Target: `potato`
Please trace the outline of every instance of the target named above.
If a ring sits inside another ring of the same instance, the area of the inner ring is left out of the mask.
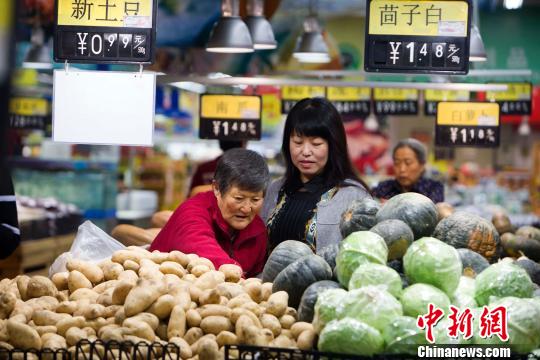
[[[248,301],[248,302],[242,304],[240,307],[248,310],[254,313],[257,317],[261,315],[265,311],[261,310],[261,309],[258,304],[252,301]]]
[[[262,301],[262,293],[261,288],[262,290],[262,286],[260,283],[256,282],[251,282],[244,286],[245,291],[246,291],[253,301],[258,304]]]
[[[206,334],[210,333],[216,335],[223,331],[229,331],[233,330],[232,324],[229,318],[221,316],[212,316],[214,315],[203,318],[201,322],[201,328]]]
[[[52,311],[48,310],[39,310],[33,312],[32,319],[34,323],[38,326],[56,326],[57,323],[64,319],[72,318],[68,314],[56,313]]]
[[[188,344],[192,345],[193,344],[204,335],[204,334],[203,330],[197,327],[193,327],[188,330],[185,334],[184,338]]]
[[[137,251],[123,250],[119,250],[112,254],[111,260],[116,263],[123,264],[124,264],[125,261],[130,260],[135,261],[133,262],[139,263],[141,259],[147,257],[143,254]]]
[[[275,347],[288,348],[293,348],[297,347],[293,340],[283,335],[281,335],[274,339],[274,340],[270,345]]]
[[[236,308],[232,311],[230,319],[234,322],[235,324],[242,315],[247,316],[251,319],[253,324],[261,328],[262,328],[262,325],[259,319],[255,314],[248,310],[243,308]]]
[[[97,332],[94,328],[90,327],[87,326],[82,329],[87,335],[87,337],[96,337],[97,339]]]
[[[113,305],[124,305],[126,298],[130,291],[137,285],[129,281],[127,281],[123,280],[118,282],[113,291],[111,300]]]
[[[7,327],[9,335],[10,340],[10,344],[16,348],[23,349],[35,348],[36,349],[41,349],[42,343],[41,339],[37,331],[30,326],[10,319],[11,320],[7,320]]]
[[[69,328],[74,327],[81,328],[85,326],[86,322],[83,316],[77,316],[75,317],[71,317],[63,319],[56,324],[58,334],[65,337],[66,332]]]
[[[245,343],[245,329],[250,326],[254,326],[253,322],[248,315],[241,315],[236,322],[235,327],[235,333],[240,343]]]
[[[263,334],[261,329],[253,325],[247,325],[243,330],[243,343],[248,345],[261,346],[268,346],[269,342]]]
[[[33,328],[37,331],[41,338],[43,338],[43,335],[48,333],[52,333],[56,334],[57,330],[56,326],[51,326],[51,325],[49,326],[36,326]]]
[[[69,272],[65,271],[67,272],[63,272],[55,273],[51,278],[52,281],[58,290],[60,291],[68,289],[68,282]]]
[[[4,349],[8,351],[12,350],[15,348],[12,345],[4,341],[0,341],[0,349]],[[7,356],[4,358],[2,359],[7,359]]]
[[[175,305],[181,305],[186,312],[191,306],[191,297],[189,291],[189,289],[186,289],[182,284],[182,288],[176,288],[170,291],[169,294],[175,297],[174,298]]]
[[[62,349],[66,349],[68,346],[65,338],[57,334],[53,333],[46,333],[41,336],[42,343],[42,347],[45,349],[57,350]]]
[[[185,269],[188,265],[190,260],[189,259],[187,255],[177,250],[172,250],[168,255],[168,261],[172,261],[177,263],[181,265]]]
[[[68,287],[70,292],[72,293],[76,291],[78,289],[84,288],[91,289],[93,288],[91,281],[86,278],[83,273],[82,273],[78,271],[71,271],[68,278]]]
[[[148,310],[148,312],[153,314],[160,319],[164,319],[169,317],[172,310],[175,305],[175,297],[169,294],[166,294],[161,296],[152,304]]]
[[[0,342],[5,342],[9,341],[9,333],[7,327],[7,321],[9,320],[0,320]]]
[[[234,264],[224,264],[219,267],[219,271],[223,273],[224,273],[226,282],[230,282],[237,283],[242,278],[243,274],[242,268],[241,267]]]
[[[249,278],[240,282],[241,284],[241,285],[245,286],[252,283],[257,283],[261,285],[262,285],[262,279],[256,278]]]
[[[200,297],[199,298],[199,303],[202,307],[202,305],[213,304],[219,304],[220,302],[220,296],[215,288],[211,290],[209,288],[208,290],[204,290]]]
[[[125,312],[128,317],[135,315],[147,309],[162,295],[164,295],[167,290],[166,285],[164,281],[157,281],[153,280],[139,279],[135,288],[132,289],[127,296],[124,304]]]
[[[57,302],[61,302],[69,300],[69,290],[61,290],[63,291],[58,291],[58,292],[55,296],[55,298],[59,301]]]
[[[230,318],[231,314],[232,314],[232,310],[226,306],[213,304],[207,304],[209,305],[204,305],[200,310],[200,314],[204,319],[204,317],[213,316],[223,316],[229,318]]]
[[[299,335],[303,332],[307,330],[312,330],[314,329],[312,324],[307,322],[295,322],[290,328],[292,334],[294,338],[294,339],[298,339]]]
[[[250,302],[252,301],[249,295],[245,293],[242,294],[233,298],[228,302],[227,306],[232,309],[239,307],[245,303]]]
[[[139,278],[139,277],[135,271],[131,270],[128,270],[124,271],[119,275],[117,280],[120,281],[125,281],[129,282],[133,284],[137,284],[136,283]]]
[[[272,332],[275,338],[276,337],[280,334],[282,329],[281,326],[279,319],[273,315],[269,314],[262,314],[260,318],[261,323],[263,327],[268,329],[272,331]]]
[[[225,345],[238,345],[238,340],[237,335],[229,331],[223,331],[218,334],[217,338],[217,342],[220,347],[224,346]]]
[[[21,296],[21,299],[24,301],[28,300],[27,293],[27,287],[30,280],[30,276],[23,275],[17,278],[17,287]]]
[[[162,264],[162,263],[167,261],[169,257],[169,254],[165,252],[161,252],[157,250],[155,250],[151,253],[150,257],[150,261],[151,260],[157,264]]]
[[[113,297],[114,289],[116,288],[109,288],[106,290],[101,294],[100,294],[96,300],[96,303],[102,305],[106,307],[113,306]]]
[[[78,271],[82,273],[86,278],[94,284],[98,284],[104,280],[104,274],[101,268],[97,265],[90,262],[80,260],[76,259],[71,259],[67,261],[66,266],[67,270],[72,271]]]
[[[204,265],[198,265],[194,267],[193,267],[191,271],[191,274],[197,277],[199,277],[211,271],[211,270],[208,266]]]
[[[198,354],[199,348],[200,343],[206,339],[209,339],[214,341],[216,340],[216,336],[212,334],[208,334],[201,337],[201,338],[191,345],[191,349],[193,354]]]
[[[201,314],[197,311],[193,309],[189,309],[186,313],[186,319],[187,325],[189,328],[194,327],[199,327],[201,323],[202,319]]]
[[[6,292],[0,295],[0,320],[8,318],[11,313],[15,307],[17,300],[16,296],[12,293],[8,292]]]
[[[161,321],[155,331],[156,336],[160,338],[161,340],[165,340],[165,342],[168,338],[167,334],[167,330],[168,324]]]
[[[56,312],[59,313],[73,314],[73,313],[77,308],[77,302],[75,301],[62,301],[64,302],[60,302],[56,309]]]
[[[290,329],[294,323],[295,323],[296,319],[290,315],[284,315],[279,319],[283,329]]]
[[[126,329],[118,327],[104,327],[98,332],[100,340],[105,341],[105,342],[112,341],[122,342],[123,340],[124,331],[126,331]]]
[[[66,332],[66,336],[65,334],[66,341],[69,346],[73,346],[77,344],[80,340],[85,339],[88,337],[87,333],[83,330],[79,328],[75,327],[70,327]]]
[[[102,317],[106,318],[110,318],[115,316],[119,309],[123,308],[123,306],[119,305],[112,305],[105,307],[105,308],[102,314]]]
[[[29,321],[30,321],[31,318],[34,311],[33,307],[27,304],[20,300],[17,300],[14,308],[10,315],[10,319],[12,319],[17,316],[19,315],[24,316],[25,320],[24,321],[25,323]]]
[[[26,300],[26,304],[31,306],[34,310],[49,310],[54,311],[57,307],[59,305],[59,301],[55,297],[49,296],[44,296],[37,298],[33,298],[27,301]]]
[[[90,304],[83,310],[82,315],[83,316],[88,320],[92,320],[104,316],[105,308],[103,305],[95,304]]]
[[[177,337],[184,337],[186,330],[186,314],[183,307],[181,305],[177,305],[173,308],[168,324],[168,328],[167,332],[168,338]]]
[[[126,270],[131,270],[137,272],[140,268],[140,264],[132,260],[126,260],[123,264],[123,268]]]
[[[286,336],[291,339],[294,340],[294,338],[290,329],[282,329],[281,334],[281,335]]]
[[[123,266],[120,264],[110,261],[100,268],[103,270],[105,280],[109,281],[112,280],[117,280],[119,276],[124,270]]]
[[[96,293],[92,290],[87,288],[80,288],[70,294],[69,300],[73,301],[84,300],[82,299],[87,300],[91,302],[96,302],[99,296],[100,295]]]
[[[33,276],[29,281],[27,287],[27,291],[26,295],[28,299],[34,298],[38,298],[44,296],[55,296],[58,290],[54,284],[49,278],[42,276]]]
[[[310,350],[314,347],[316,335],[316,333],[312,329],[310,330],[306,330],[301,333],[298,338],[297,341],[298,348],[302,350]]]
[[[188,273],[187,272],[179,263],[171,261],[166,261],[162,263],[161,264],[159,268],[160,270],[163,274],[172,274],[176,275],[180,278],[181,278]]]
[[[200,297],[202,296],[203,292],[199,287],[195,286],[190,286],[189,289],[190,297],[192,301],[197,302],[198,302]]]
[[[118,325],[121,325],[126,318],[124,307],[121,307],[116,313],[114,317],[114,323]]]
[[[93,288],[93,289],[96,293],[101,294],[103,293],[110,288],[114,288],[118,282],[117,280],[111,280],[100,283]]]
[[[136,327],[138,323],[143,322],[149,325],[154,332],[157,328],[159,324],[159,319],[155,315],[148,313],[141,313],[130,318],[126,318],[122,324],[123,327]]]
[[[217,360],[222,358],[219,352],[219,348],[215,339],[205,338],[200,341],[198,346],[198,350],[199,360]]]
[[[218,271],[212,270],[202,274],[193,284],[203,290],[210,289],[214,289],[221,283],[225,282],[225,275]]]
[[[244,288],[240,285],[238,284],[225,282],[218,285],[217,284],[216,291],[217,289],[219,295],[228,298],[226,299],[231,299],[245,293]]]
[[[194,275],[192,274],[188,274],[183,277],[183,280],[188,282],[190,283],[194,283],[197,279],[198,278]]]
[[[193,273],[192,269],[197,266],[205,266],[207,267],[211,270],[215,270],[215,268],[212,262],[208,259],[202,257],[198,257],[191,260],[190,261],[187,266],[187,270],[191,273]],[[194,254],[189,254],[188,257],[192,255]]]
[[[289,315],[295,318],[296,319],[298,318],[297,314],[297,310],[296,309],[292,307],[288,307],[285,313],[285,315]]]
[[[180,357],[185,360],[191,358],[193,354],[192,353],[190,345],[184,339],[180,337],[174,337],[169,339],[169,343],[171,343],[179,347],[180,352]]]
[[[285,313],[287,309],[288,299],[289,297],[287,292],[283,291],[279,291],[272,294],[268,299],[267,309],[267,313],[271,314],[279,318],[281,318]]]
[[[147,323],[140,321],[139,322],[135,321],[134,326],[130,327],[124,327],[123,333],[126,335],[127,334],[139,337],[143,339],[145,339],[152,342],[155,340],[155,334],[153,329]],[[126,319],[125,323],[129,319]]]

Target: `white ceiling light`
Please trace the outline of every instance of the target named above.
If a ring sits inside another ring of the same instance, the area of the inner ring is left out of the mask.
[[[366,130],[371,131],[377,131],[379,128],[379,124],[377,119],[375,115],[371,112],[366,119],[364,123],[364,126]]]
[[[319,23],[316,16],[311,15],[305,19],[303,25],[303,33],[298,37],[295,50],[293,55],[299,62],[314,63],[327,63],[331,60],[328,49],[323,37]]]
[[[239,0],[222,0],[222,17],[215,23],[210,35],[206,48],[207,52],[230,53],[249,53],[254,51],[253,44],[249,30],[247,26],[239,16]]]
[[[507,9],[512,10],[521,8],[523,4],[523,0],[504,0],[503,3],[504,8]]]
[[[264,6],[263,0],[248,0],[247,5],[247,16],[245,21],[248,27],[253,43],[254,50],[268,50],[275,49],[277,45],[271,25],[264,16]]]
[[[484,44],[477,26],[473,25],[471,28],[470,40],[469,61],[474,62],[481,62],[487,60],[487,54],[485,50]]]
[[[531,134],[531,129],[529,123],[529,118],[528,116],[524,116],[522,119],[522,121],[518,129],[518,134],[522,136],[527,136]]]

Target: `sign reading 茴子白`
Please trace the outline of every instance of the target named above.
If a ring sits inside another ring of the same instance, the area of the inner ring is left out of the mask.
[[[56,26],[54,40],[54,55],[55,61],[65,61],[95,63],[151,63],[153,59],[156,20],[157,0],[56,0]]]
[[[467,74],[469,65],[469,42],[471,11],[470,0],[368,0],[366,30],[366,46],[364,67],[366,71],[379,72],[437,73]]]

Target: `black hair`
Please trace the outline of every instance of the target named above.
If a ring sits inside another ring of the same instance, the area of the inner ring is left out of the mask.
[[[222,194],[226,193],[232,186],[236,186],[241,190],[254,192],[263,191],[264,194],[270,181],[269,169],[264,158],[254,151],[240,148],[235,148],[225,152],[218,162],[214,176],[217,188]]]
[[[219,145],[221,150],[224,152],[231,149],[238,148],[243,148],[245,143],[244,141],[224,140],[219,140]]]
[[[395,146],[393,150],[393,157],[395,157],[395,154],[398,149],[406,147],[410,148],[414,152],[417,159],[421,164],[425,164],[427,159],[427,151],[425,145],[419,141],[413,138],[406,138],[408,139],[403,139],[398,142]]]
[[[359,182],[369,192],[368,186],[356,175],[353,169],[348,152],[345,131],[340,115],[334,106],[327,99],[318,97],[302,99],[294,105],[288,115],[285,123],[282,146],[282,151],[286,165],[285,182],[285,186],[291,184],[300,177],[300,172],[292,162],[290,151],[290,137],[294,134],[305,136],[321,137],[328,142],[328,160],[323,173],[326,184],[334,186],[341,185],[347,178]]]

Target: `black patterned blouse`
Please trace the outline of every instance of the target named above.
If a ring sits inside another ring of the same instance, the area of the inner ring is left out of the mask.
[[[421,177],[409,191],[419,193],[424,195],[431,199],[434,203],[443,202],[444,200],[444,187],[442,183],[438,181],[422,177]],[[394,196],[405,192],[396,179],[390,179],[392,180],[381,181],[372,191],[374,196],[383,199],[388,199]]]

